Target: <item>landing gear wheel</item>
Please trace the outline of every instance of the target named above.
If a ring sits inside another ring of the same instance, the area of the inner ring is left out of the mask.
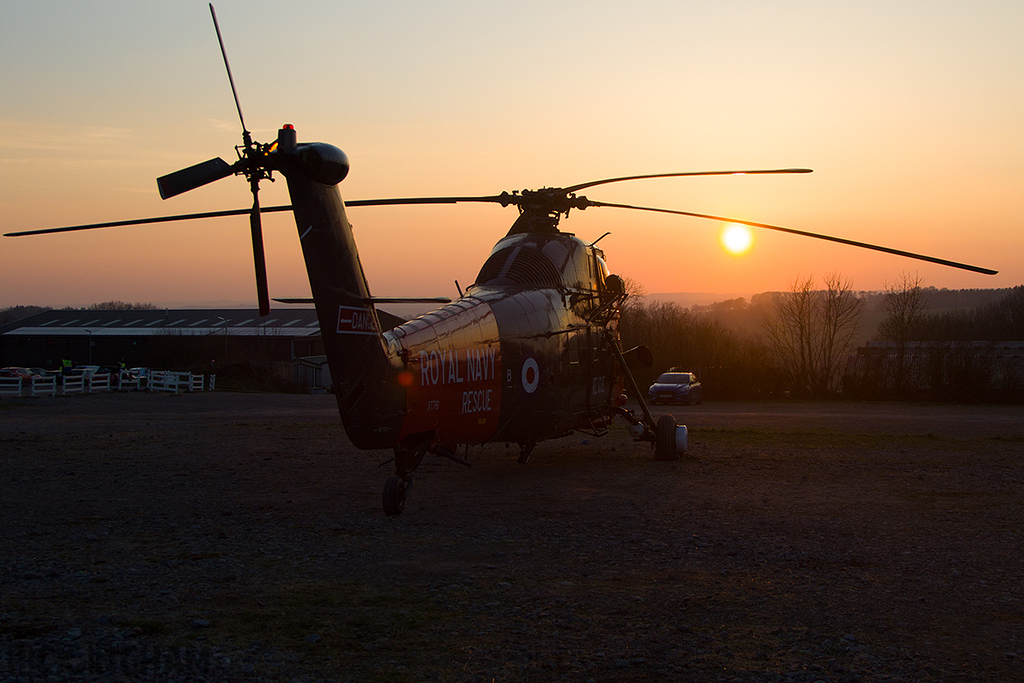
[[[676,450],[675,444],[677,423],[673,415],[664,415],[659,418],[656,427],[655,459],[659,461],[673,461],[678,459],[679,455]]]
[[[406,497],[407,488],[406,483],[398,475],[393,475],[388,478],[383,491],[383,507],[384,511],[387,516],[394,516],[399,515],[403,511]]]

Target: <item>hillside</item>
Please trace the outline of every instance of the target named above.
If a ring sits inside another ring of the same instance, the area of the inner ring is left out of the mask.
[[[650,293],[644,297],[645,304],[660,303],[671,303],[717,320],[726,327],[744,334],[754,334],[760,331],[764,320],[771,313],[773,298],[780,292],[764,292],[756,294],[719,294],[695,292]],[[1012,292],[1012,288],[951,290],[946,288],[924,287],[928,314],[972,309],[1001,300]],[[862,291],[857,293],[864,302],[864,313],[857,344],[875,339],[879,323],[884,318],[883,305],[885,291]]]

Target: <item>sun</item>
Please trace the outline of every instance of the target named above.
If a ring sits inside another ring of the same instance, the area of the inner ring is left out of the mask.
[[[749,250],[753,241],[753,236],[751,231],[747,226],[736,224],[729,224],[723,228],[720,238],[722,244],[729,253],[736,255],[742,254]]]

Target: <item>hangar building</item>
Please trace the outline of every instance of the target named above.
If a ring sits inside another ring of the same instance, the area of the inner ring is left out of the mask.
[[[45,311],[0,327],[0,366],[39,367],[50,370],[58,369],[65,358],[77,365],[115,366],[122,361],[127,367],[167,365],[167,356],[190,359],[197,363],[224,362],[231,360],[286,361],[324,354],[318,319],[314,308],[276,309],[262,319],[256,309],[60,310]]]

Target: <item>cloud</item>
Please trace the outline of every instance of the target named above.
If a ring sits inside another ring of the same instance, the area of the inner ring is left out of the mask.
[[[90,156],[104,148],[119,147],[127,143],[132,135],[132,131],[126,128],[87,126],[72,126],[34,123],[4,120],[0,122],[0,152],[6,160],[10,156],[15,159],[24,157],[24,154],[10,154],[14,152],[60,152]]]

